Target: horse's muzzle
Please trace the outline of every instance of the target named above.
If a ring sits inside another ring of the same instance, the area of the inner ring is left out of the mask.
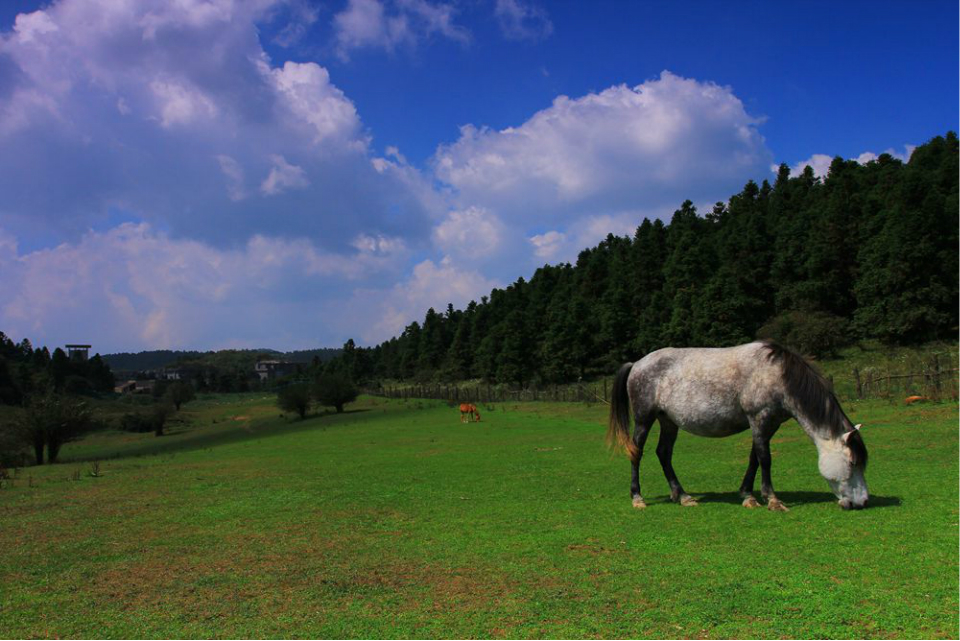
[[[864,509],[867,505],[869,499],[865,499],[862,503],[858,504],[854,503],[847,499],[841,499],[838,503],[842,509],[847,510],[859,510]]]

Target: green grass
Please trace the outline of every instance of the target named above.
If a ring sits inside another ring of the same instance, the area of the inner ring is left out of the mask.
[[[817,472],[815,449],[794,423],[786,424],[774,440],[774,482],[790,513],[742,509],[735,494],[750,446],[745,436],[714,440],[680,434],[674,464],[687,490],[702,501],[691,509],[672,505],[650,441],[641,469],[648,509],[636,512],[629,499],[629,464],[603,449],[604,405],[524,403],[483,408],[483,423],[461,425],[458,410],[437,402],[361,400],[348,413],[295,420],[280,417],[271,397],[255,395],[203,399],[185,406],[182,420],[167,438],[107,432],[64,447],[63,456],[75,462],[22,470],[15,486],[0,489],[0,629],[5,637],[821,637],[958,637],[958,418],[955,404],[900,406],[878,401],[844,404],[850,418],[862,423],[871,458],[867,476],[874,506],[861,512],[842,512]],[[100,478],[87,475],[93,459],[102,460]]]

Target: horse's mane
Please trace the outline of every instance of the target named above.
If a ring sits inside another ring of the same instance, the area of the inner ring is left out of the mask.
[[[773,341],[762,341],[768,352],[768,359],[781,365],[785,387],[790,397],[810,420],[820,425],[827,425],[835,436],[848,431],[848,425],[852,425],[840,406],[827,381],[799,354]]]

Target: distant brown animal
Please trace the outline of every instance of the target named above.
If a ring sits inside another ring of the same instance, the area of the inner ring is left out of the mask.
[[[468,422],[468,415],[469,417],[469,422],[480,422],[480,414],[476,406],[473,404],[464,403],[460,405],[461,423]]]
[[[909,405],[916,402],[925,401],[929,400],[929,398],[924,396],[913,395],[905,398],[905,404]]]

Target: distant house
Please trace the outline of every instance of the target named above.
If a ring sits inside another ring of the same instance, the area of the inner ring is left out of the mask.
[[[258,360],[255,365],[254,369],[261,382],[281,377],[294,372],[298,364],[279,360]]]
[[[183,380],[186,376],[186,372],[181,368],[161,368],[157,370],[156,375],[158,379],[167,380]]]
[[[139,380],[135,381],[135,387],[134,392],[139,393],[151,393],[155,386],[157,380],[150,379],[148,380]]]
[[[114,387],[114,392],[121,394],[132,393],[136,391],[137,387],[137,381],[133,380],[128,380],[119,384]]]
[[[68,351],[68,355],[71,360],[82,361],[87,361],[89,357],[89,351],[92,346],[88,344],[69,344],[65,345]]]

